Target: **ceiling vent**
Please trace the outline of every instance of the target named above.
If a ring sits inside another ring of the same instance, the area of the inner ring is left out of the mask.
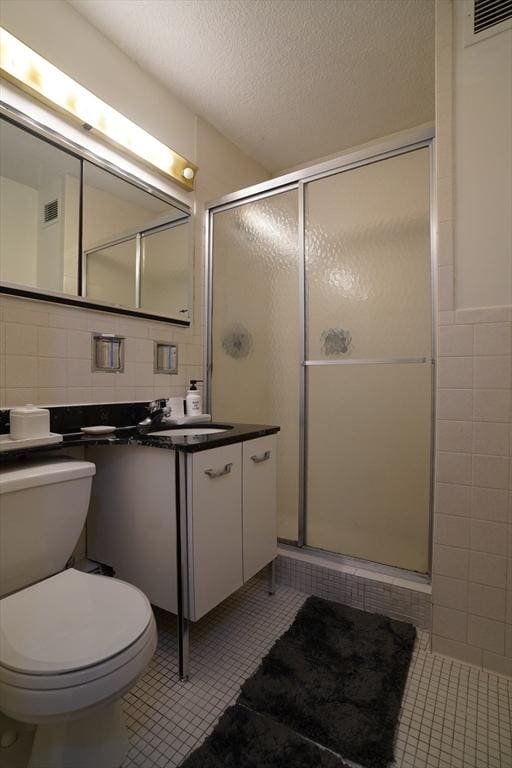
[[[58,221],[59,217],[59,202],[58,198],[44,204],[43,211],[43,225],[48,225]]]
[[[465,45],[467,46],[487,38],[511,28],[512,28],[512,0],[465,0]]]

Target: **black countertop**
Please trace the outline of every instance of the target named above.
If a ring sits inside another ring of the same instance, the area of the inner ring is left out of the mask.
[[[141,419],[146,413],[139,402],[131,409],[128,404],[107,404],[100,406],[73,406],[50,408],[50,430],[64,436],[61,443],[30,448],[17,448],[0,453],[0,462],[23,457],[31,457],[52,451],[75,447],[118,445],[135,445],[193,453],[248,440],[279,432],[279,426],[223,423],[212,422],[203,425],[195,423],[173,427],[155,426],[154,431],[168,431],[168,436],[154,436],[138,428],[133,422]],[[173,429],[199,428],[201,427],[225,429],[225,431],[211,434],[186,436],[173,436]],[[108,424],[117,427],[115,432],[103,435],[90,435],[80,432],[78,426],[93,426],[97,424]],[[0,412],[0,432],[8,432],[8,410]]]
[[[68,447],[115,444],[120,445],[136,445],[171,450],[177,450],[192,453],[253,439],[278,432],[279,426],[218,423],[213,422],[202,425],[198,424],[182,425],[175,427],[176,430],[202,428],[211,428],[224,429],[225,431],[206,435],[172,436],[173,428],[157,427],[157,431],[167,431],[169,436],[156,436],[139,431],[136,427],[126,427],[117,429],[114,434],[99,436],[86,435],[82,433],[72,433],[65,435],[63,443],[56,446],[49,446],[49,449],[61,446]]]

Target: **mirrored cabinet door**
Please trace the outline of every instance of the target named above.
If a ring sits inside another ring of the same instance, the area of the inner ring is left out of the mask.
[[[80,155],[80,148],[59,147],[57,135],[43,136],[3,116],[0,120],[0,290],[50,301],[58,300],[148,317],[189,325],[192,296],[192,227],[189,209],[158,190],[111,166],[102,167],[99,158],[92,162]]]

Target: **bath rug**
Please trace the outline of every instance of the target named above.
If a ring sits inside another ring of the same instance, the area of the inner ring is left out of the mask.
[[[182,763],[181,768],[350,768],[343,761],[329,752],[295,734],[292,730],[266,716],[252,712],[239,705],[235,705],[229,708],[223,715],[212,733],[198,749]]]
[[[267,714],[275,721],[342,756],[367,768],[384,768],[393,758],[393,742],[416,633],[412,625],[311,596],[304,604],[290,628],[274,645],[253,676],[243,684],[239,703],[255,712]]]

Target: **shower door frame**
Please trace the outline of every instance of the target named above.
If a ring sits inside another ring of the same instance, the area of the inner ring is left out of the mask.
[[[434,126],[428,125],[402,133],[394,139],[377,143],[332,159],[237,191],[205,204],[205,297],[205,328],[206,340],[204,358],[206,411],[211,413],[213,333],[213,215],[292,190],[298,191],[298,284],[299,306],[298,328],[300,352],[299,395],[299,483],[298,540],[278,539],[281,544],[303,549],[313,554],[322,554],[343,562],[399,574],[417,575],[420,579],[430,576],[432,568],[432,544],[435,455],[436,375],[437,273],[437,204],[435,192],[435,160],[436,146]],[[423,148],[429,149],[430,221],[431,319],[431,358],[387,358],[367,360],[312,361],[307,358],[306,298],[305,187],[311,182]],[[307,509],[306,497],[307,429],[307,369],[312,365],[344,365],[362,363],[431,362],[430,482],[429,495],[428,548],[428,569],[426,574],[313,547],[306,544]]]

